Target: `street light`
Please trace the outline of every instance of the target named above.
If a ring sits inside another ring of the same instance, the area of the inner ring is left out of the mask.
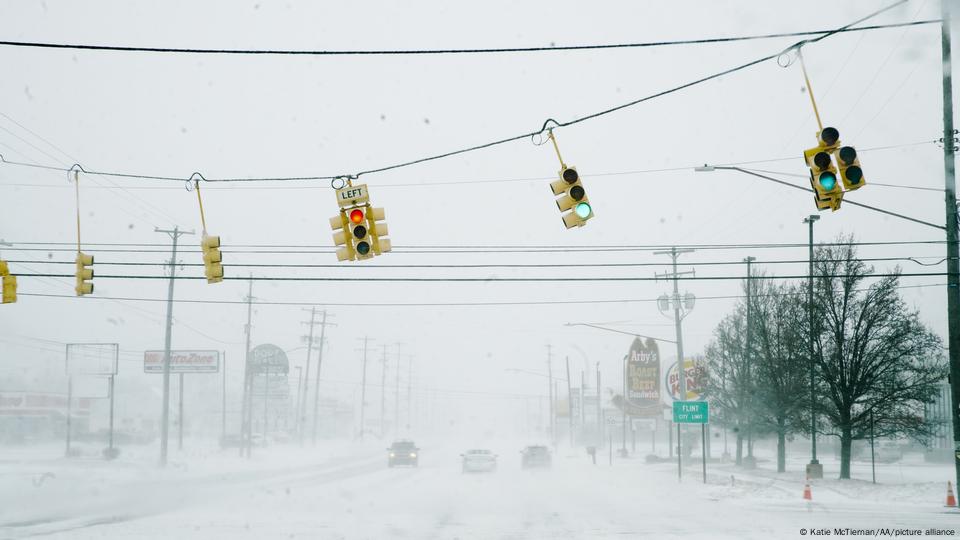
[[[808,243],[809,263],[808,286],[809,349],[809,360],[810,398],[811,432],[811,462],[806,466],[807,477],[819,479],[823,477],[823,469],[817,458],[816,443],[815,383],[814,340],[815,335],[813,305],[813,225],[819,219],[819,215],[810,215],[802,221],[808,225]]]

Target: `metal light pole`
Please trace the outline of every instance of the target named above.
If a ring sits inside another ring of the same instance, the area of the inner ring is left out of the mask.
[[[815,405],[816,401],[815,380],[815,350],[814,345],[815,333],[813,299],[813,263],[814,259],[813,242],[813,233],[814,223],[819,220],[819,215],[810,215],[802,221],[808,225],[808,252],[809,260],[808,299],[809,338],[808,340],[810,399],[811,462],[806,466],[806,473],[809,478],[819,479],[823,477],[823,468],[817,458],[816,435],[816,412]]]

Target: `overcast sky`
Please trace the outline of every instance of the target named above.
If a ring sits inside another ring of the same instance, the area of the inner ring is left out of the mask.
[[[55,166],[188,178],[195,170],[207,177],[309,176],[353,173],[537,130],[548,117],[563,121],[599,111],[781,50],[797,39],[781,38],[738,43],[590,51],[473,55],[369,56],[226,56],[0,48],[0,152],[6,159]],[[395,251],[370,261],[336,264],[328,220],[338,209],[326,181],[202,185],[208,230],[222,237],[226,276],[315,277],[652,277],[666,267],[468,268],[365,268],[380,265],[571,263],[667,263],[669,258],[646,251],[421,254],[416,246],[548,246],[806,243],[805,216],[816,212],[810,195],[734,172],[693,172],[694,164],[771,160],[749,165],[804,186],[803,149],[816,145],[816,125],[798,64],[785,68],[769,62],[556,133],[564,159],[579,170],[596,216],[581,229],[565,230],[548,186],[560,167],[552,148],[526,140],[363,178],[375,206],[384,206]],[[889,2],[418,2],[1,2],[0,39],[70,43],[214,48],[369,49],[508,47],[644,42],[825,29],[843,26]],[[673,339],[672,324],[651,301],[670,289],[668,282],[273,282],[254,282],[253,295],[262,301],[315,303],[332,313],[323,370],[330,390],[350,397],[359,378],[360,337],[372,337],[377,359],[385,342],[413,357],[417,385],[492,392],[543,393],[543,379],[504,372],[510,367],[544,372],[549,343],[557,361],[569,355],[575,373],[599,363],[611,385],[619,384],[619,365],[633,338],[564,324],[581,321]],[[803,49],[824,124],[839,128],[842,142],[859,148],[867,185],[849,198],[942,225],[942,193],[871,184],[943,188],[942,150],[932,142],[942,136],[939,25],[839,34]],[[167,281],[96,278],[94,296],[74,298],[72,278],[20,278],[19,303],[0,307],[0,371],[61,364],[63,342],[120,342],[122,375],[141,376],[143,349],[163,348],[164,302],[104,298],[165,299]],[[201,229],[196,196],[181,183],[80,175],[82,242],[139,244],[140,253],[96,252],[96,273],[162,275],[162,267],[123,267],[107,263],[139,261],[160,264],[167,259],[170,239],[153,228]],[[15,246],[0,248],[15,273],[72,273],[72,253],[76,233],[74,189],[63,172],[0,164],[0,237]],[[227,350],[229,360],[243,357],[245,305],[177,303],[174,348]],[[851,233],[864,242],[944,240],[942,231],[849,206],[822,214],[814,234],[820,241]],[[740,293],[740,281],[701,281],[680,284],[700,299],[683,324],[686,354],[702,354],[713,329]],[[307,316],[301,306],[259,305],[254,308],[253,343],[299,348]],[[702,249],[682,257],[680,263],[733,262],[755,255],[759,272],[803,275],[807,265],[763,262],[806,259],[806,248],[785,249]],[[938,334],[946,335],[944,286],[903,289],[903,297]],[[177,281],[176,299],[242,301],[247,282]],[[946,250],[934,244],[863,247],[864,257],[908,257],[935,264]],[[939,2],[913,0],[870,21],[883,24],[939,17]],[[531,302],[560,300],[607,302],[545,305],[370,307],[368,303]],[[900,264],[905,272],[943,272],[946,266],[884,260],[873,264],[880,273]],[[697,277],[744,275],[744,265],[696,266]],[[315,246],[306,253],[247,253],[252,245]],[[198,236],[184,236],[183,263],[199,263]],[[240,268],[239,264],[331,264],[337,268]],[[903,285],[942,285],[945,277],[903,278]],[[289,353],[295,362],[303,362],[303,350]]]

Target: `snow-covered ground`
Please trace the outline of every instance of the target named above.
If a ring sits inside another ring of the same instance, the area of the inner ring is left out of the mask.
[[[690,462],[678,484],[675,461],[647,465],[642,458],[618,459],[610,467],[603,451],[594,466],[582,449],[559,449],[551,470],[520,471],[519,442],[489,444],[500,456],[499,471],[489,474],[462,474],[459,463],[460,446],[420,441],[421,467],[387,469],[382,441],[364,444],[324,443],[315,448],[273,447],[255,452],[252,462],[238,458],[235,450],[199,449],[187,454],[174,453],[167,469],[157,468],[155,448],[124,452],[119,462],[61,458],[62,448],[36,448],[28,452],[0,451],[0,539],[43,535],[50,538],[175,538],[179,539],[296,538],[526,539],[557,538],[802,538],[801,529],[829,528],[890,529],[955,529],[960,523],[960,511],[944,508],[946,483],[953,475],[950,465],[928,465],[917,459],[878,466],[878,485],[870,483],[869,464],[856,463],[853,481],[826,479],[813,482],[813,503],[803,501],[802,458],[789,461],[791,472],[776,474],[770,461],[761,461],[759,469],[747,471],[728,464],[708,463],[708,483],[703,485],[699,460]],[[836,463],[826,458],[827,475],[835,479]]]

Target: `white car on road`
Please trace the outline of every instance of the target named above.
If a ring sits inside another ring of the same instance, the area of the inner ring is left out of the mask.
[[[486,449],[471,449],[460,455],[462,458],[462,472],[492,472],[496,470],[497,466],[497,455]]]

